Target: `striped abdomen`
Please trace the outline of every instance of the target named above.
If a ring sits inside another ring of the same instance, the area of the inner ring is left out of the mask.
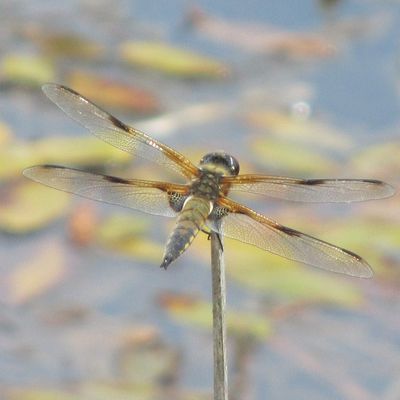
[[[186,201],[177,219],[175,227],[169,238],[167,243],[163,261],[161,267],[165,268],[186,250],[192,242],[195,237],[202,228],[207,218],[212,210],[212,203],[208,200],[201,197],[191,196]]]

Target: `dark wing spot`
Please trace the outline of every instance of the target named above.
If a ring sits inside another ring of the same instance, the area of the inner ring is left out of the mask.
[[[282,225],[276,225],[276,228],[281,231],[291,236],[295,236],[300,237],[302,234],[299,232],[295,230]]]
[[[44,165],[39,166],[44,169],[55,169],[53,168],[62,169],[67,169],[66,167],[57,165],[46,164]],[[72,168],[67,168],[70,169]]]
[[[307,185],[311,185],[309,186],[316,185],[321,185],[327,182],[326,181],[325,179],[307,179],[309,180],[305,180],[299,181],[300,184]]]
[[[73,94],[79,97],[85,98],[84,97],[74,90],[66,86],[57,84],[56,86],[60,87],[60,88]]]
[[[385,185],[385,183],[379,180],[367,179],[362,179],[363,182],[375,184],[380,185]]]
[[[109,114],[108,115],[108,119],[117,127],[123,130],[127,131],[130,129],[125,124],[115,117]]]
[[[341,248],[341,250],[353,257],[358,261],[363,261],[363,260],[360,256],[353,252],[349,250]]]
[[[306,180],[299,180],[298,184],[308,185],[312,186],[313,185],[321,185],[333,180],[321,179],[308,179]],[[380,181],[381,180],[367,179],[346,179],[346,181],[357,181],[374,184],[380,185],[384,185],[384,182]],[[341,181],[344,179],[337,179],[337,181]]]
[[[117,177],[105,175],[104,178],[107,181],[114,183],[128,184],[130,183],[129,180],[124,179]]]

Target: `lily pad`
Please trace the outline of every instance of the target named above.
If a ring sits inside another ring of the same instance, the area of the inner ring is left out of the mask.
[[[89,383],[83,383],[71,390],[60,390],[48,388],[39,388],[11,389],[7,390],[7,400],[88,400],[126,400],[136,398],[143,400],[150,400],[155,398],[155,389],[150,387],[137,387],[128,383],[87,382]]]
[[[47,31],[36,25],[37,26],[29,26],[24,32],[25,35],[39,47],[42,52],[46,53],[47,56],[57,58],[61,57],[88,60],[97,60],[103,57],[105,49],[99,43],[75,33],[69,32],[63,32]]]
[[[268,135],[278,137],[287,140],[291,142],[295,142],[332,149],[345,150],[351,148],[352,142],[350,138],[332,127],[321,121],[299,115],[295,112],[273,111],[263,111],[257,110],[250,112],[247,116],[247,120],[254,126],[265,130]]]
[[[212,304],[188,296],[172,294],[167,294],[160,297],[160,303],[173,319],[181,323],[192,325],[205,329],[212,330]],[[227,330],[230,335],[242,337],[251,337],[255,339],[262,340],[266,338],[271,333],[271,328],[265,317],[258,315],[235,311],[228,311],[226,316]]]
[[[2,301],[12,304],[23,304],[45,293],[59,283],[65,275],[66,271],[64,259],[65,260],[63,249],[59,243],[46,243],[46,245],[41,246],[38,252],[22,263],[12,268],[3,279],[4,286],[2,292],[6,294]]]
[[[376,274],[384,274],[387,266],[385,260],[387,254],[397,254],[400,247],[400,229],[399,225],[396,221],[392,222],[374,218],[376,219],[349,220],[345,223],[334,223],[325,225],[327,239],[332,242],[346,243],[346,247],[350,248],[367,259]]]
[[[130,383],[104,382],[90,382],[88,383],[83,383],[78,390],[78,397],[75,396],[74,399],[81,400],[79,399],[86,400],[88,399],[93,400],[125,400],[132,399],[151,400],[157,397],[156,387],[144,384],[136,385]]]
[[[150,226],[150,221],[143,217],[125,214],[114,214],[101,222],[97,228],[97,232],[96,239],[97,243],[104,247],[123,255],[147,262],[156,263],[161,262],[164,246],[148,239],[148,234]]]
[[[317,32],[296,31],[288,31],[278,27],[269,25],[262,25],[249,22],[226,20],[208,13],[198,7],[193,7],[187,17],[187,21],[201,34],[211,40],[223,43],[225,45],[231,45],[246,51],[290,57],[296,59],[320,58],[335,55],[336,49],[334,43]]]
[[[386,177],[386,179],[392,179],[398,181],[400,174],[400,164],[398,160],[400,151],[400,141],[395,141],[389,142],[387,141],[383,143],[377,143],[362,150],[352,158],[351,167],[360,173],[365,174],[365,176],[380,177]]]
[[[334,170],[338,167],[337,163],[326,155],[310,150],[307,146],[303,146],[285,141],[266,138],[258,138],[252,142],[251,147],[259,163],[263,165],[270,171],[279,172],[279,174],[287,173],[291,175],[300,176],[325,176]]]
[[[80,397],[78,397],[74,394],[69,394],[63,391],[54,389],[42,388],[28,388],[26,389],[11,389],[6,391],[7,395],[7,400],[80,400]]]
[[[228,275],[235,280],[251,289],[271,295],[280,296],[295,300],[318,301],[350,306],[358,305],[362,300],[362,295],[359,289],[349,282],[345,282],[332,273],[317,272],[313,267],[301,266],[297,263],[261,250],[252,246],[236,241],[227,240],[225,245],[227,270]]]
[[[151,114],[159,111],[160,105],[158,100],[155,95],[144,89],[110,79],[111,78],[102,77],[79,71],[76,71],[68,76],[69,85],[83,95],[106,108],[118,108],[140,114]]]
[[[107,162],[114,163],[125,163],[131,161],[131,156],[127,153],[120,150],[90,135],[85,136],[67,137],[60,136],[54,137],[47,137],[40,140],[33,145],[33,150],[40,161],[39,163],[50,163],[65,164],[87,166],[92,166],[101,165]]]
[[[0,76],[3,81],[18,85],[24,85],[37,87],[47,82],[56,80],[56,73],[53,64],[45,58],[37,56],[24,54],[9,54],[4,56],[1,62],[0,71]]]
[[[81,166],[87,167],[104,165],[106,163],[127,163],[132,159],[129,154],[101,141],[94,137],[89,136],[67,137],[63,136],[47,137],[31,143],[25,142],[11,142],[0,149],[0,179],[9,179],[21,175],[22,170],[33,165],[44,164],[53,164]]]
[[[178,364],[178,355],[175,349],[167,346],[162,340],[155,339],[144,343],[141,342],[122,347],[116,355],[116,365],[118,369],[118,374],[123,380],[131,383],[138,387],[156,387],[165,382],[171,381],[176,373]]]
[[[5,123],[0,122],[0,149],[6,144],[10,142],[11,138],[12,135],[11,130]]]
[[[158,42],[133,41],[124,43],[120,47],[120,54],[122,59],[128,63],[134,66],[153,70],[183,78],[218,78],[225,77],[229,71],[224,64],[210,58],[182,49]]]
[[[69,204],[70,196],[66,193],[48,188],[42,185],[26,180],[14,185],[8,185],[1,194],[2,200],[0,203],[0,230],[14,234],[23,234],[43,228],[58,218],[64,215]]]

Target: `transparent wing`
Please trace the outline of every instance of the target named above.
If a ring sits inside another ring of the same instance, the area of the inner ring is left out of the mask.
[[[104,141],[122,150],[155,162],[163,166],[190,178],[197,175],[198,169],[185,157],[176,151],[145,134],[125,124],[92,103],[76,92],[64,86],[50,83],[52,84],[45,84],[42,88],[47,97],[51,100],[69,116],[76,121],[85,127],[94,135]]]
[[[186,186],[157,182],[137,180],[127,180],[105,175],[100,175],[73,169],[58,166],[45,165],[41,166],[35,166],[24,170],[23,174],[27,177],[35,181],[56,189],[76,194],[83,197],[108,203],[122,206],[145,212],[151,214],[172,217],[176,216],[181,203],[183,204],[185,198]]]
[[[258,247],[262,249],[289,259],[305,263],[322,269],[359,277],[372,277],[372,271],[369,265],[359,256],[351,252],[279,224],[265,217],[246,207],[225,198],[219,201],[220,206],[216,208],[208,222],[209,227],[213,230],[226,236]]]
[[[360,201],[384,198],[394,195],[395,191],[393,187],[381,181],[365,179],[316,179],[304,180],[292,178],[257,175],[240,175],[232,177],[224,177],[222,183],[225,187],[227,191],[240,191],[268,196],[292,201],[315,202],[345,202]]]

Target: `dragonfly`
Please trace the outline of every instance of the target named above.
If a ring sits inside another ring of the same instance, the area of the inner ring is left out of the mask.
[[[144,133],[122,122],[70,88],[50,82],[42,87],[46,96],[70,117],[85,127],[96,137],[119,149],[157,163],[162,167],[178,174],[186,180],[184,184],[136,179],[125,179],[118,177],[93,173],[57,165],[40,165],[27,168],[22,172],[26,177],[50,187],[91,199],[126,207],[155,215],[176,218],[175,226],[168,239],[161,264],[165,269],[183,253],[187,250],[199,232],[215,232],[219,235],[241,241],[286,258],[326,270],[358,277],[371,277],[373,273],[368,263],[355,253],[280,224],[228,197],[232,193],[241,192],[298,202],[351,202],[385,198],[394,194],[394,187],[379,180],[365,179],[307,179],[251,174],[239,174],[239,163],[233,156],[221,151],[207,153],[200,161],[197,166],[182,154]]]

